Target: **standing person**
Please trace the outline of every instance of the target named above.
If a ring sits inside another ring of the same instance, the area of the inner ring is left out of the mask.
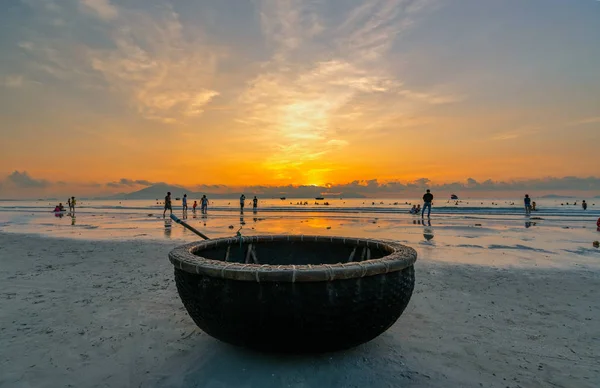
[[[169,210],[171,215],[172,215],[172,209],[171,196],[171,192],[168,192],[166,196],[165,195],[164,205],[163,218],[165,218],[166,211]]]
[[[182,203],[183,210],[184,212],[188,210],[187,199],[187,194],[184,194],[183,198]]]
[[[524,203],[526,215],[530,215],[531,211],[531,199],[528,194],[526,194],[524,199]]]
[[[193,212],[195,213],[197,206],[197,201],[194,201],[193,206]]]
[[[584,211],[587,210],[587,204],[585,200],[583,200],[582,203],[582,207]]]
[[[256,210],[257,208],[258,200],[256,196],[254,196],[253,201],[253,209]]]
[[[71,197],[71,201],[72,213],[76,212],[75,211],[76,201],[74,196]]]
[[[206,214],[207,210],[207,207],[209,202],[206,196],[207,195],[203,195],[201,199],[201,212],[205,214]]]
[[[422,208],[422,212],[421,214],[423,219],[425,212],[426,208],[428,211],[427,217],[429,218],[430,217],[433,195],[431,194],[429,189],[427,189],[426,192],[423,197],[424,204]]]
[[[72,207],[71,198],[68,198],[67,204],[68,202],[69,212],[73,211],[72,210]]]
[[[240,197],[240,209],[242,213],[244,208],[245,202],[246,197],[243,193]]]

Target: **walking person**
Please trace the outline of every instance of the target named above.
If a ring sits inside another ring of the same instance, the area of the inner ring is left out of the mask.
[[[242,213],[244,208],[245,202],[245,200],[246,198],[244,194],[243,193],[240,197],[240,210]]]
[[[433,197],[433,195],[431,194],[429,189],[427,189],[426,192],[423,197],[424,204],[421,211],[422,219],[425,215],[425,211],[427,208],[428,212],[427,217],[430,218],[431,209]]]
[[[193,206],[193,213],[197,212],[196,211],[197,205],[197,201],[194,201]]]
[[[187,199],[187,194],[184,194],[182,202],[182,207],[184,212],[188,210]]]
[[[208,207],[209,202],[206,196],[207,195],[203,195],[201,199],[201,212],[204,214],[206,214],[207,210],[207,205]]]
[[[74,196],[72,196],[71,199],[71,203],[72,213],[76,213],[75,212],[76,201]]]
[[[256,196],[254,196],[253,201],[253,210],[256,211],[258,203],[258,200]]]
[[[172,215],[172,207],[171,196],[171,192],[168,192],[166,196],[165,195],[164,205],[163,218],[165,218],[166,212],[168,210],[169,210],[171,215]]]
[[[69,212],[72,212],[72,207],[71,198],[68,198],[68,201],[67,201],[69,209]]]
[[[531,211],[531,199],[528,194],[526,194],[524,199],[524,203],[526,215],[530,215]]]

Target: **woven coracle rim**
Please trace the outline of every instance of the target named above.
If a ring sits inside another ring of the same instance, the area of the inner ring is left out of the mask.
[[[169,254],[169,259],[175,268],[193,274],[200,274],[215,278],[257,282],[286,282],[284,283],[331,281],[345,279],[353,279],[399,271],[413,265],[418,257],[414,249],[394,241],[354,238],[296,235],[268,235],[266,236],[248,236],[214,239],[187,244],[173,249]],[[377,259],[335,264],[305,265],[291,265],[245,264],[209,259],[194,253],[223,245],[240,244],[240,238],[242,244],[251,243],[286,242],[316,242],[344,244],[354,246],[381,249],[389,253],[385,256]]]

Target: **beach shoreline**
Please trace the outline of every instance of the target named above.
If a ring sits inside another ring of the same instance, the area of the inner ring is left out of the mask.
[[[2,347],[0,351],[0,388],[65,386],[88,387],[259,387],[382,386],[446,387],[450,386],[531,387],[562,386],[595,387],[600,381],[597,340],[600,336],[600,308],[594,291],[600,288],[600,269],[590,265],[568,267],[496,265],[492,259],[487,265],[445,262],[430,259],[423,248],[416,266],[416,287],[408,308],[393,327],[374,341],[348,351],[312,356],[275,356],[239,349],[212,339],[197,328],[184,309],[175,289],[171,264],[166,255],[179,241],[121,241],[80,240],[0,233],[0,277],[3,287],[0,303]],[[488,252],[505,257],[506,252]],[[533,255],[545,255],[540,252],[527,252]]]

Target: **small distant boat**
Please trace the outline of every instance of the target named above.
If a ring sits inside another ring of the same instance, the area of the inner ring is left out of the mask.
[[[175,200],[182,200],[178,197],[176,197]]]
[[[451,199],[456,200],[458,200],[458,196],[454,194],[452,194],[451,197]]]
[[[286,200],[286,197],[280,197],[280,200]]]
[[[317,197],[314,199],[319,200],[324,200],[324,197]]]

